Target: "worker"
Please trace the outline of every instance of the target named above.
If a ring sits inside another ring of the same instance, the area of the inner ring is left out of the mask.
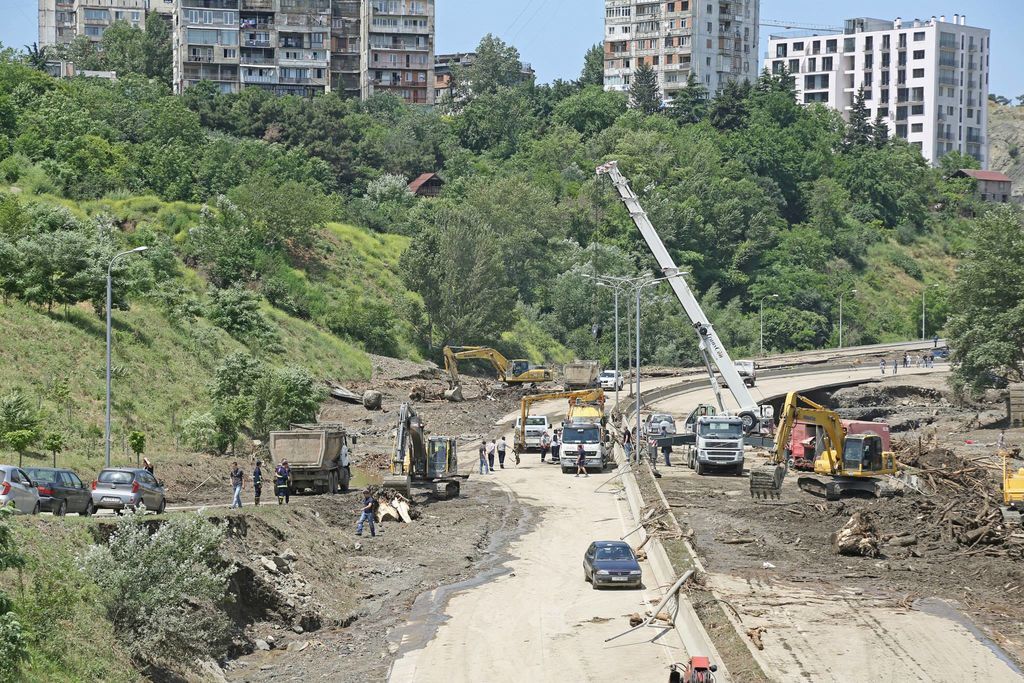
[[[275,469],[275,492],[279,504],[288,504],[290,501],[290,467],[287,460],[282,460]]]
[[[582,474],[587,477],[589,477],[586,467],[586,452],[583,444],[581,442],[577,447],[577,457],[576,461],[577,469],[576,478]]]
[[[899,363],[899,359],[897,358],[898,359],[894,359],[892,366],[892,374],[895,375],[898,373]]]
[[[909,369],[910,365],[910,356],[909,352],[905,352],[903,362],[903,367]]]
[[[560,462],[560,452],[563,445],[562,438],[562,433],[560,429],[556,429],[551,444],[552,462],[556,464]]]
[[[551,441],[551,437],[546,428],[541,438],[541,461],[542,463],[546,461],[547,455],[550,448]]]
[[[933,348],[937,349],[938,341],[939,341],[939,337],[936,335],[933,339]]]
[[[885,359],[881,359],[880,362],[880,366],[881,374],[884,376],[886,373],[886,363]]]
[[[363,500],[361,509],[357,511],[360,515],[357,525],[356,532],[356,536],[362,536],[365,521],[369,523],[370,533],[371,537],[375,537],[374,501],[369,488],[363,490]]]
[[[342,471],[340,472],[341,486],[341,493],[347,493],[350,480],[351,480],[351,455],[349,447],[347,443],[342,446],[339,458],[339,465]]]
[[[1005,451],[1007,446],[1006,439],[1005,430],[1001,430],[996,445],[997,451]]]
[[[672,447],[671,442],[666,440],[669,438],[667,427],[668,426],[663,423],[661,427],[662,453],[663,454],[666,467],[671,467],[670,459],[672,451]]]
[[[495,469],[496,442],[492,439],[487,442],[486,452],[487,451],[488,468],[493,473]]]
[[[254,505],[259,506],[261,497],[262,487],[262,477],[261,460],[256,460],[254,469],[252,473],[252,478],[254,493]]]
[[[498,441],[496,446],[499,464],[500,469],[504,469],[505,468],[504,464],[506,455],[507,447],[507,441],[505,436],[502,436],[500,440]]]
[[[486,439],[481,442],[479,449],[479,472],[481,475],[489,473],[489,469],[487,457],[487,444]]]
[[[243,485],[244,475],[237,462],[233,462],[230,472],[230,477],[233,493],[232,503],[230,509],[242,508],[241,497],[241,493]]]

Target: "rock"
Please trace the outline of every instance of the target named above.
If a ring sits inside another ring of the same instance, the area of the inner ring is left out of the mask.
[[[280,556],[281,558],[289,562],[297,561],[298,557],[294,550],[288,547]]]
[[[292,631],[298,634],[302,634],[304,631],[303,627],[301,625],[295,624],[297,625],[292,626]]]
[[[373,390],[368,390],[364,392],[362,400],[364,408],[368,410],[380,410],[382,406],[383,396],[381,392]]]
[[[269,572],[273,574],[278,574],[278,566],[271,558],[260,556],[260,564]]]
[[[841,529],[832,535],[832,545],[835,552],[841,555],[851,556],[878,557],[879,553],[880,537],[872,520],[868,514],[860,512],[856,512]]]
[[[309,641],[294,641],[289,643],[286,649],[290,652],[300,652],[306,649],[309,645]]]
[[[460,402],[464,401],[464,398],[461,387],[455,387],[454,389],[446,390],[444,393],[444,397],[447,401],[454,402]]]
[[[915,535],[904,535],[906,536],[901,536],[890,539],[886,544],[899,547],[908,547],[917,543],[917,539]]]
[[[268,651],[272,648],[266,640],[257,639],[254,644],[257,651]]]
[[[358,551],[362,550],[362,544],[358,542],[357,542],[353,544],[353,550]]]
[[[226,679],[221,668],[217,662],[211,659],[205,660],[197,660],[195,670],[196,679],[190,676],[185,680],[200,682],[226,683]]]
[[[271,559],[277,570],[282,573],[290,573],[290,566],[288,562],[284,557],[276,556]]]

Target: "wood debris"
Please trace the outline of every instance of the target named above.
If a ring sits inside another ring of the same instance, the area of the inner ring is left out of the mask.
[[[873,521],[867,513],[856,512],[840,530],[832,535],[832,542],[833,550],[841,555],[853,556],[878,557],[880,553],[880,537]]]
[[[766,627],[755,627],[747,629],[746,633],[756,648],[760,651],[764,651],[764,645],[762,637],[766,630]]]

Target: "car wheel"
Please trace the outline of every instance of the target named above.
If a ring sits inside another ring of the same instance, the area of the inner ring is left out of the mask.
[[[41,506],[39,502],[37,501],[34,506],[31,513],[33,515],[38,515],[40,512]]]
[[[62,500],[59,505],[58,508],[54,514],[58,517],[62,517],[66,515],[67,509],[67,504],[66,500]]]
[[[162,514],[165,512],[166,508],[166,499],[161,497],[161,501],[156,511],[156,514]]]
[[[87,517],[93,516],[96,512],[96,508],[91,499],[87,504],[82,514]]]

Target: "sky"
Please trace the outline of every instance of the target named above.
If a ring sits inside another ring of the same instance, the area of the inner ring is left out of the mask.
[[[437,52],[471,51],[483,35],[490,32],[515,45],[528,63],[536,69],[539,81],[547,82],[557,78],[571,79],[579,76],[585,51],[591,45],[603,39],[603,1],[599,0],[437,0]],[[947,5],[923,0],[860,0],[854,1],[790,0],[761,0],[761,20],[797,21],[802,23],[841,26],[844,19],[856,16],[890,19],[899,16],[905,19],[922,18],[967,11],[968,24],[992,29],[992,49],[990,91],[1012,97],[1024,94],[1024,0],[965,0]],[[0,44],[19,47],[37,40],[37,0],[0,0]],[[762,32],[760,55],[762,61],[767,45],[767,33],[783,29],[766,27]]]

